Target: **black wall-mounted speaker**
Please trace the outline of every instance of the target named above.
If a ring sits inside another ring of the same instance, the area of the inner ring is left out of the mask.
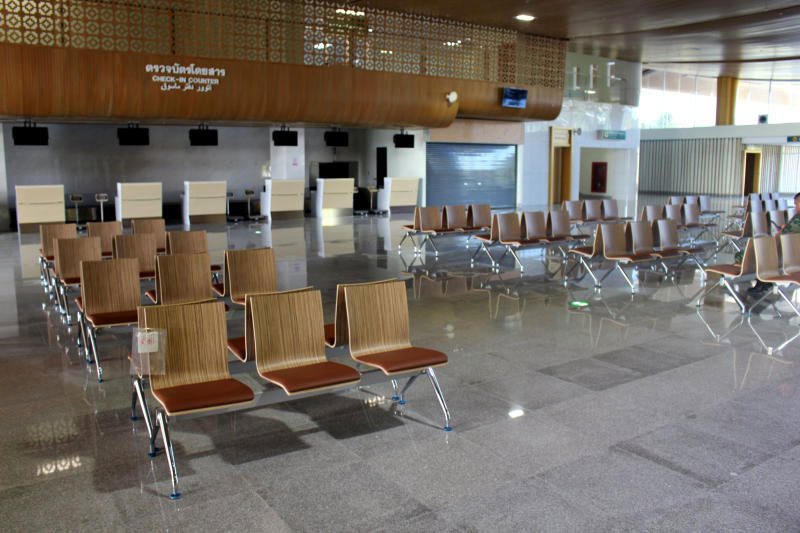
[[[190,146],[218,146],[218,130],[214,129],[190,129],[189,134]]]
[[[393,138],[394,144],[396,148],[414,148],[414,134],[395,134]]]
[[[124,127],[122,128],[117,128],[117,137],[120,146],[149,146],[149,128],[138,128]]]
[[[276,130],[272,132],[273,145],[278,146],[297,146],[298,142],[298,136],[297,131],[287,130]]]
[[[49,135],[47,127],[21,126],[17,126],[12,128],[13,145],[37,145],[41,146],[49,144]]]
[[[345,131],[326,131],[324,134],[324,138],[326,146],[333,147],[347,147],[349,144],[349,133]]]

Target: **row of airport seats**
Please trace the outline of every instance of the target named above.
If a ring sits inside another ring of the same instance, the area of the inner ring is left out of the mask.
[[[357,385],[366,381],[377,383],[376,374],[391,381],[398,401],[405,404],[405,392],[418,376],[427,374],[443,412],[445,430],[451,430],[450,413],[433,369],[448,363],[445,353],[411,346],[405,282],[395,280],[338,286],[334,323],[324,325],[320,292],[308,287],[278,294],[274,253],[270,248],[225,251],[225,283],[212,283],[208,251],[184,253],[171,248],[172,232],[166,233],[167,255],[156,255],[154,234],[116,235],[113,249],[120,252],[126,248],[126,240],[136,239],[148,246],[133,246],[142,256],[101,258],[99,237],[53,239],[58,265],[78,263],[80,296],[76,298],[80,327],[79,335],[87,355],[99,366],[96,331],[107,327],[134,326],[167,331],[164,373],[149,375],[144,370],[133,378],[134,419],[138,402],[150,436],[150,454],[157,455],[156,439],[160,430],[171,474],[172,497],[180,497],[169,422],[174,417],[188,418],[269,404],[300,396]],[[256,396],[251,388],[230,377],[226,350],[253,367],[260,378],[279,387]],[[225,315],[228,306],[214,295],[228,297],[233,305],[244,307],[245,337],[227,339]],[[156,305],[142,306],[143,261],[155,260]],[[352,360],[367,369],[361,372],[347,365],[328,361],[324,346],[348,346]],[[159,408],[151,416],[145,389],[148,383]],[[63,283],[57,269],[51,269],[51,275]],[[397,379],[408,376],[408,382],[401,388]],[[62,256],[71,246],[77,250],[68,257]],[[53,228],[42,227],[42,235],[48,235]],[[59,298],[66,302],[66,291]]]
[[[671,219],[664,218],[653,221],[645,220],[622,222],[600,223],[596,228],[592,245],[573,248],[567,252],[577,259],[576,266],[581,265],[592,279],[596,288],[600,289],[605,278],[616,270],[621,274],[629,286],[632,292],[636,292],[636,285],[624,268],[632,265],[637,269],[642,266],[648,267],[651,271],[671,275],[688,260],[692,261],[702,270],[706,267],[699,255],[703,248],[683,245],[679,242],[677,223]],[[612,266],[603,277],[599,277],[595,270],[610,262]]]

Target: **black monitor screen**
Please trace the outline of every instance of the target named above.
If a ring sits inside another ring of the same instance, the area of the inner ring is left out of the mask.
[[[324,179],[346,178],[351,177],[350,172],[350,166],[348,162],[331,162],[325,163],[321,162],[319,165],[319,178]]]
[[[528,89],[509,88],[504,88],[502,98],[502,107],[519,108],[526,108]]]

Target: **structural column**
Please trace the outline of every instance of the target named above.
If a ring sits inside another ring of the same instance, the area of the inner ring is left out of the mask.
[[[716,125],[734,125],[735,110],[738,86],[738,78],[728,77],[717,77],[717,96],[716,119]]]

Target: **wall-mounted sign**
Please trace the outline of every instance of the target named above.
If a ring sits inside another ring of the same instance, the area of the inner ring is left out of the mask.
[[[787,142],[800,142],[800,136],[787,136]]]
[[[186,65],[175,63],[170,65],[158,64],[145,64],[145,73],[152,74],[151,79],[154,83],[159,84],[160,91],[193,91],[203,93],[212,91],[214,86],[219,85],[220,79],[226,77],[226,70],[215,67],[198,67],[193,63]]]
[[[551,142],[553,147],[570,147],[570,130],[565,128],[551,127]]]
[[[626,140],[626,132],[623,130],[598,130],[598,138],[605,140]]]

